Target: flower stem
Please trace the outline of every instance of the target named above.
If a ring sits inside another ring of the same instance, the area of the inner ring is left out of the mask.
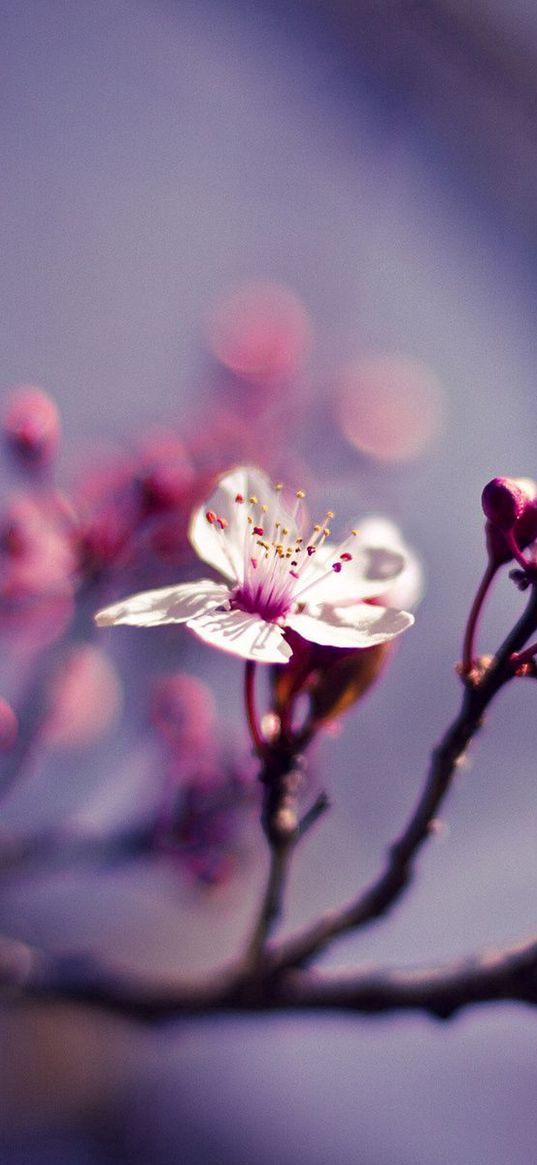
[[[527,572],[532,570],[533,563],[527,560],[518,546],[512,531],[505,532],[505,540],[515,560],[523,570]]]
[[[247,968],[255,969],[263,954],[266,942],[270,935],[273,927],[281,915],[283,894],[288,866],[288,862],[293,844],[293,840],[289,838],[286,843],[270,847],[270,864],[267,882],[255,926],[246,951],[245,964]]]
[[[263,789],[263,800],[261,823],[269,848],[269,869],[267,881],[251,937],[248,943],[245,958],[245,968],[250,969],[255,968],[265,953],[266,945],[275,924],[281,916],[289,862],[300,835],[300,828],[297,809],[297,796],[299,780],[294,752],[280,745],[265,744],[264,764],[259,776]]]
[[[480,613],[485,597],[498,568],[496,563],[490,560],[488,564],[475,596],[470,612],[466,628],[463,646],[462,665],[462,674],[466,676],[471,672],[473,666],[475,634]]]
[[[267,747],[267,743],[263,737],[257,716],[255,704],[255,662],[247,659],[245,667],[245,675],[244,688],[246,715],[247,721],[256,752],[262,758],[266,755]]]

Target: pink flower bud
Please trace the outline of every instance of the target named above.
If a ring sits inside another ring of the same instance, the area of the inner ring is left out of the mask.
[[[504,530],[511,530],[515,523],[522,515],[529,500],[527,493],[512,479],[499,477],[491,480],[485,487],[482,493],[482,508],[487,519],[494,525]]]
[[[10,704],[4,699],[0,697],[0,752],[8,752],[13,746],[16,740],[18,733],[18,720],[16,715]]]
[[[483,490],[482,499],[483,510],[487,518],[486,531],[487,547],[490,558],[498,565],[510,561],[514,555],[509,545],[507,535],[512,534],[519,550],[523,550],[537,539],[537,485],[529,479],[494,478]]]
[[[53,400],[40,388],[28,385],[19,387],[12,395],[4,420],[4,430],[7,441],[14,454],[25,464],[39,467],[49,464],[56,454],[60,433],[60,422],[58,410]]]
[[[172,430],[156,429],[149,433],[140,450],[140,464],[137,476],[143,515],[150,516],[172,510],[185,503],[189,509],[191,504],[190,493],[194,480],[194,471],[187,447]]]
[[[310,722],[317,726],[331,722],[365,695],[368,690],[380,675],[392,655],[392,644],[384,643],[364,649],[346,649],[323,646],[306,641],[294,631],[288,628],[286,632],[286,638],[293,648],[293,654],[285,667],[277,666],[272,669],[272,688],[277,715],[287,717],[301,696],[308,696]]]
[[[140,488],[143,513],[149,515],[157,514],[166,511],[172,510],[183,502],[190,481],[185,481],[185,475],[181,466],[163,464],[155,466],[143,474],[140,479]]]

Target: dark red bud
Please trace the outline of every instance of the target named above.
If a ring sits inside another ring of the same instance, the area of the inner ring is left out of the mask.
[[[537,537],[537,500],[531,500],[527,502],[523,512],[517,521],[514,532],[518,546],[522,549],[534,542]]]
[[[484,488],[481,500],[484,513],[489,522],[503,530],[511,530],[516,522],[522,515],[529,501],[528,495],[519,485],[509,478],[494,478]]]
[[[487,484],[482,495],[483,510],[487,518],[486,529],[486,541],[489,556],[498,566],[513,559],[513,553],[509,543],[509,536],[513,536],[519,550],[522,551],[537,539],[537,488],[534,482],[529,479],[496,478]]]

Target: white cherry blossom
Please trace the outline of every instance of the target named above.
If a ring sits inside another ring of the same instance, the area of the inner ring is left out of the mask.
[[[263,663],[285,663],[292,653],[284,635],[287,626],[314,643],[347,648],[366,648],[392,639],[414,623],[412,614],[367,600],[388,598],[393,585],[408,574],[412,562],[395,527],[386,526],[386,545],[379,540],[379,527],[369,542],[355,529],[340,545],[330,545],[330,510],[308,530],[304,522],[304,493],[300,489],[289,506],[282,485],[273,486],[262,471],[242,466],[221,477],[207,503],[194,511],[189,530],[190,541],[201,559],[224,577],[225,582],[202,579],[133,595],[100,611],[96,616],[98,626],[122,624],[147,627],[167,623],[185,623],[199,638],[231,654]]]

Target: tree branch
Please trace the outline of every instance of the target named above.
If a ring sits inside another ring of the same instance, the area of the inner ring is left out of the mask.
[[[0,945],[0,992],[6,997],[61,1003],[77,1003],[141,1022],[154,1023],[216,1013],[343,1011],[361,1015],[415,1011],[446,1020],[464,1007],[493,1002],[514,1002],[537,1006],[537,939],[532,940],[504,951],[490,953],[445,966],[413,970],[390,970],[375,968],[346,975],[291,969],[268,979],[258,971],[247,975],[229,970],[206,984],[168,984],[156,986],[104,969],[91,959],[50,958],[21,944],[4,940]]]
[[[523,615],[479,680],[479,682],[466,681],[460,713],[432,755],[431,763],[424,789],[404,830],[390,847],[384,871],[358,897],[342,908],[326,915],[271,953],[271,965],[274,971],[286,967],[303,966],[337,937],[363,926],[386,913],[409,885],[413,876],[412,864],[420,848],[432,833],[435,817],[451,786],[453,778],[470,742],[480,728],[485,710],[503,685],[513,678],[512,655],[520,649],[534,632],[537,622],[537,586],[533,585],[529,602]]]

